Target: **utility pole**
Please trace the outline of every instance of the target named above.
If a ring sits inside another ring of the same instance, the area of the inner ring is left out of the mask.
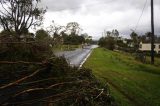
[[[154,35],[154,4],[153,0],[151,0],[151,30],[152,34],[151,39],[151,64],[154,64],[154,47],[155,49],[154,44],[154,40],[155,42]]]

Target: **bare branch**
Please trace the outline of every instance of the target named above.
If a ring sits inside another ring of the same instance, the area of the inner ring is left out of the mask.
[[[4,6],[1,0],[0,3],[3,9],[10,15],[12,14],[4,7]]]

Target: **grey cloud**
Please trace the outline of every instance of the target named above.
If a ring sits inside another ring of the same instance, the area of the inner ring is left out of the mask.
[[[56,19],[58,23],[66,23],[73,20],[79,22],[80,25],[84,26],[87,32],[97,38],[99,38],[101,33],[104,29],[109,30],[114,29],[118,29],[122,35],[126,36],[130,34],[131,30],[129,29],[134,29],[136,25],[142,11],[143,5],[144,7],[145,0],[82,0],[84,1],[76,0],[58,0],[60,1],[52,0],[46,0],[41,2],[43,5],[47,5],[49,9],[48,10],[54,14],[56,15],[51,16]],[[150,0],[148,0],[147,4],[142,17],[138,25],[137,32],[140,34],[150,31]],[[154,0],[155,8],[155,33],[160,36],[160,20],[159,22],[160,13],[159,15],[160,9],[160,0]],[[69,10],[76,11],[73,13],[70,11],[66,12],[58,10]],[[106,26],[111,26],[107,29]],[[55,11],[59,11],[60,12],[55,12]]]
[[[70,10],[70,9],[74,11],[74,10],[78,10],[80,6],[81,6],[84,1],[85,0],[42,0],[40,4],[41,7],[48,7],[48,11],[59,11],[66,10]]]

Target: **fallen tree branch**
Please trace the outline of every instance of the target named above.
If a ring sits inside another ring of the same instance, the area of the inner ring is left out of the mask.
[[[66,96],[67,93],[69,96],[72,96],[74,92],[75,93],[79,91],[68,90],[68,91],[62,93],[49,96],[43,98],[31,100],[20,102],[10,103],[6,103],[2,104],[2,106],[11,105],[16,105],[20,104],[18,105],[26,104],[30,104],[35,103],[40,101],[44,102],[42,101],[44,100],[55,97],[59,97]]]
[[[25,90],[14,95],[12,98],[14,98],[22,94],[27,93],[34,91],[47,90],[52,89],[54,87],[66,84],[80,83],[85,82],[90,83],[88,81],[82,80],[84,81],[80,80],[82,81],[78,81],[66,82],[58,83],[50,86],[46,88],[34,88]]]
[[[21,86],[25,85],[34,84],[46,81],[55,80],[60,80],[62,78],[49,78],[45,79],[34,81],[24,83],[18,84]],[[77,79],[74,77],[65,77],[65,79]],[[63,79],[64,79],[64,78],[63,77]]]
[[[40,69],[36,71],[31,74],[20,79],[10,83],[6,85],[0,87],[0,89],[3,89],[11,86],[16,85],[25,80],[31,77],[32,77],[42,70],[46,69],[44,68],[42,69]]]
[[[89,82],[85,80],[82,80],[78,81],[66,82],[58,83],[50,86],[46,89],[50,89],[56,86],[67,84],[80,83],[85,82],[89,83]]]
[[[0,64],[27,64],[31,65],[29,64],[39,65],[43,65],[45,63],[39,62],[32,62],[20,61],[14,61],[16,62],[10,61],[0,61]]]

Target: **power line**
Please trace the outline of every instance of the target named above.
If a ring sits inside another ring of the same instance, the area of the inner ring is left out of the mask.
[[[147,4],[147,1],[149,0],[146,0],[143,7],[142,11],[137,23],[134,31],[136,31],[138,27],[140,21],[144,12],[145,8]]]

